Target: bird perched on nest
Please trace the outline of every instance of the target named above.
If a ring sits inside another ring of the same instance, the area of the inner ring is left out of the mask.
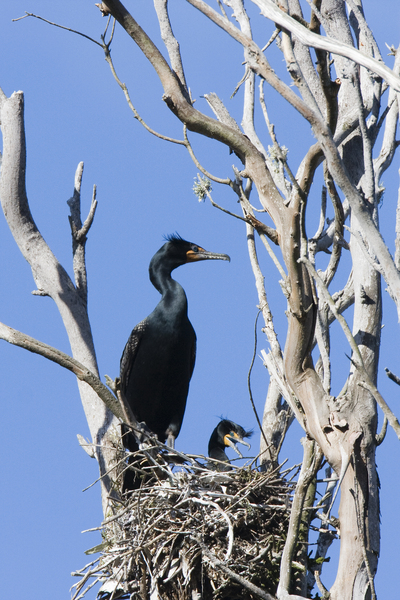
[[[209,252],[175,234],[167,237],[166,242],[152,258],[149,267],[150,280],[162,296],[154,311],[134,328],[123,351],[120,366],[120,389],[123,400],[128,403],[137,421],[145,423],[150,430],[156,434],[159,440],[173,448],[175,439],[180,431],[184,414],[190,381],[194,367],[196,351],[196,335],[187,315],[187,300],[185,292],[179,283],[171,278],[171,272],[183,264],[211,259],[230,260],[228,255]],[[137,450],[137,445],[131,434],[126,434],[124,444],[132,451]]]
[[[225,451],[225,447],[232,447],[238,455],[242,458],[242,455],[237,447],[237,443],[241,443],[249,448],[252,446],[243,439],[252,436],[253,431],[246,431],[244,428],[230,420],[224,419],[214,428],[209,441],[208,450],[208,457],[226,463],[230,463],[229,459]],[[212,469],[219,471],[225,471],[230,470],[230,467],[226,464],[212,463]]]

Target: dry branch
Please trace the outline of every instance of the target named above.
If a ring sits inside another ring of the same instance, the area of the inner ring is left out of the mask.
[[[0,338],[10,343],[42,356],[47,359],[74,373],[79,380],[83,381],[89,385],[112,413],[117,417],[124,421],[124,417],[119,403],[115,397],[96,375],[75,359],[55,348],[12,328],[0,322]]]
[[[400,78],[393,71],[377,60],[352,47],[337,40],[315,34],[284,12],[270,0],[251,0],[261,9],[262,14],[284,28],[291,32],[305,45],[319,49],[348,58],[370,70],[386,80],[395,90],[400,91]]]
[[[315,279],[320,292],[323,296],[325,300],[329,305],[332,312],[340,324],[345,334],[353,353],[352,361],[365,379],[357,384],[366,388],[373,396],[379,405],[399,439],[400,439],[400,423],[383,398],[376,387],[371,380],[364,365],[360,351],[354,338],[343,316],[338,313],[336,309],[335,304],[326,287],[310,262],[306,259],[301,259],[301,262],[304,262],[312,275]]]

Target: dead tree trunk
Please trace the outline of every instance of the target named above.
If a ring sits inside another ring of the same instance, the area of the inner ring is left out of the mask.
[[[93,375],[99,377],[96,358],[87,310],[86,270],[84,258],[84,248],[87,232],[94,214],[86,224],[86,232],[74,220],[72,229],[75,249],[74,268],[76,279],[74,284],[65,270],[51,251],[37,228],[30,210],[25,188],[26,152],[24,121],[24,98],[22,92],[16,92],[9,99],[2,95],[0,100],[1,120],[1,127],[3,138],[2,172],[0,182],[0,193],[3,211],[14,238],[24,257],[30,265],[37,288],[37,294],[51,297],[56,304],[67,332],[73,357],[87,368]],[[101,476],[103,507],[105,512],[108,505],[108,496],[111,490],[111,479],[106,475],[115,459],[114,453],[106,449],[114,416],[90,385],[79,379],[78,384],[84,410],[92,437],[94,456],[98,459]],[[80,217],[79,196],[83,165],[78,166],[74,195],[75,199],[75,211],[70,219]]]

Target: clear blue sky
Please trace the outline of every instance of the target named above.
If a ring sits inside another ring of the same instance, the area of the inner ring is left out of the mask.
[[[176,446],[183,451],[206,454],[209,435],[222,414],[255,431],[252,450],[257,453],[259,437],[247,390],[247,375],[253,352],[257,297],[248,259],[243,224],[211,207],[209,203],[199,203],[191,190],[197,170],[183,148],[153,138],[132,116],[123,95],[111,75],[100,48],[86,40],[33,19],[11,22],[29,11],[99,39],[106,23],[92,2],[36,0],[14,0],[2,6],[0,45],[0,85],[8,96],[15,90],[24,90],[28,156],[27,186],[31,209],[39,229],[61,263],[72,276],[71,245],[67,201],[72,194],[75,170],[80,160],[85,162],[82,205],[83,217],[89,209],[93,183],[97,185],[99,205],[87,246],[90,316],[101,374],[117,377],[122,350],[132,327],[151,311],[160,298],[148,280],[148,262],[163,242],[163,235],[175,231],[210,250],[230,254],[232,263],[208,262],[182,267],[174,274],[188,293],[190,317],[198,335],[198,354],[184,424]],[[98,475],[97,464],[80,449],[75,434],[89,435],[73,375],[35,355],[0,342],[2,409],[0,444],[1,468],[2,596],[46,600],[68,598],[72,572],[90,561],[83,552],[100,542],[100,535],[80,531],[99,525],[102,517],[98,486],[81,493]],[[241,95],[228,99],[243,73],[241,48],[182,1],[173,3],[174,30],[180,42],[189,84],[198,109],[207,111],[203,93],[217,92],[240,123]],[[1,216],[0,233],[2,300],[0,321],[69,353],[69,343],[52,300],[31,295],[34,285],[29,266],[21,256]],[[182,128],[163,103],[161,84],[139,51],[118,26],[112,52],[118,74],[128,86],[134,105],[150,126],[169,136],[182,137]],[[399,491],[399,443],[390,429],[385,442],[376,452],[381,482],[382,550],[377,582],[378,596],[387,599],[397,597],[399,523],[397,513]],[[290,149],[289,160],[294,172],[312,138],[309,127],[299,121],[294,111],[277,103],[277,95],[266,87],[266,96],[279,141]],[[399,44],[399,9],[387,0],[378,3],[366,0],[366,13],[388,65],[394,64],[383,43]],[[239,162],[224,146],[191,135],[196,152],[206,168],[219,177],[232,176],[231,165]],[[381,365],[399,373],[398,329],[394,307],[385,299]],[[274,268],[259,246],[260,259],[266,275],[268,294],[282,345],[285,337],[284,303]],[[386,191],[380,216],[385,237],[392,251],[394,247],[394,209],[397,197],[397,166],[384,176]],[[147,32],[159,43],[159,34],[151,2],[126,3]],[[261,416],[269,376],[257,357],[252,380],[254,398]],[[347,374],[346,345],[339,331],[336,353],[340,366],[334,373],[333,394],[340,390]],[[281,456],[292,463],[301,462],[300,427],[293,427]],[[379,384],[384,397],[398,414],[400,390],[381,374]],[[238,208],[230,191],[214,186],[214,200],[235,212]],[[258,351],[268,346],[259,328]],[[264,23],[266,43],[274,26]],[[275,68],[282,68],[282,58],[275,52]],[[323,580],[328,587],[332,583],[328,569]],[[319,193],[314,193],[316,216]],[[270,143],[263,129],[265,145]]]

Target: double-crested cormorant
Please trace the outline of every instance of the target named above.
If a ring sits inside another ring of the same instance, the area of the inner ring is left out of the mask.
[[[149,267],[150,280],[162,297],[153,312],[133,329],[122,355],[120,367],[120,390],[125,401],[129,404],[134,415],[139,422],[145,422],[148,428],[155,433],[160,441],[173,447],[182,425],[190,381],[194,367],[196,350],[196,334],[187,316],[187,298],[182,286],[171,277],[171,271],[186,263],[212,259],[230,260],[228,255],[209,252],[194,243],[187,242],[177,235],[167,236],[167,241],[152,258]],[[125,446],[133,451],[138,448],[131,435],[125,435]]]
[[[253,431],[245,431],[245,429],[232,421],[223,418],[213,431],[210,438],[208,448],[208,456],[212,459],[229,463],[229,459],[224,449],[229,446],[233,448],[238,455],[242,458],[242,456],[236,444],[240,443],[250,448],[250,444],[243,440],[244,438],[248,438],[252,436]],[[213,468],[219,471],[225,471],[230,469],[229,465],[225,465],[214,463]]]

